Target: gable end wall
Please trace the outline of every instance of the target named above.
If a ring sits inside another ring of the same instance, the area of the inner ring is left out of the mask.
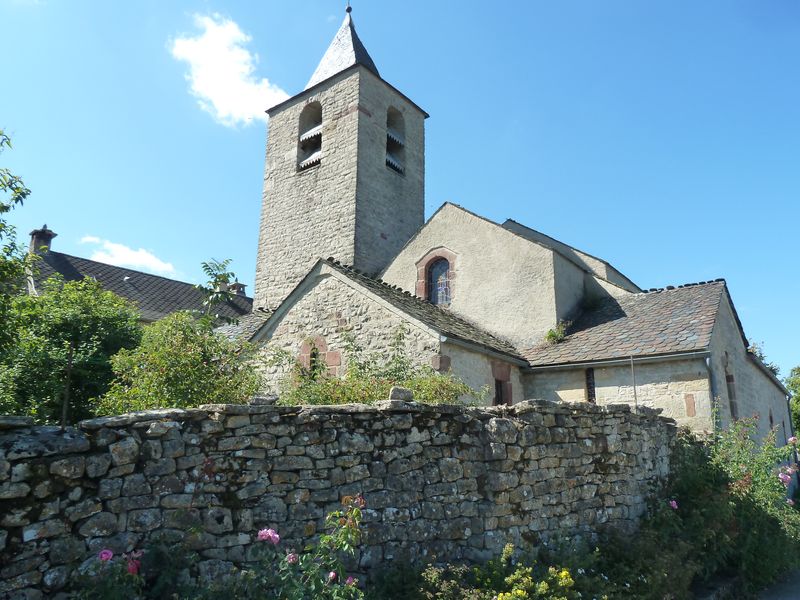
[[[539,343],[545,334],[557,321],[554,281],[553,252],[518,236],[453,205],[445,205],[425,225],[397,256],[381,276],[385,281],[409,291],[415,291],[418,274],[416,264],[433,249],[444,247],[456,255],[456,289],[449,309],[482,328],[523,348]]]
[[[776,442],[782,445],[788,436],[791,421],[785,394],[752,361],[747,354],[727,295],[723,293],[721,304],[714,327],[711,344],[714,391],[719,400],[720,426],[725,427],[731,423],[731,416],[725,367],[725,352],[728,354],[729,373],[733,376],[733,381],[739,417],[759,416],[758,429],[759,436],[765,436],[769,430],[769,410],[772,409],[774,423],[778,428]]]

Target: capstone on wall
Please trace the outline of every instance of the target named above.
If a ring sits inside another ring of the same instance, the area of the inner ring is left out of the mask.
[[[791,418],[787,399],[785,394],[766,372],[756,365],[754,358],[748,355],[727,296],[723,294],[723,299],[715,323],[710,347],[712,352],[711,358],[714,394],[719,400],[719,414],[721,426],[726,427],[732,420],[731,406],[733,402],[739,418],[758,415],[758,432],[761,437],[765,436],[773,426],[778,426],[776,442],[782,445],[791,434]],[[770,424],[770,412],[773,416]]]
[[[627,404],[604,407],[536,402],[504,407],[425,406],[393,400],[375,406],[299,407],[212,405],[190,410],[165,410],[84,421],[78,430],[27,426],[0,432],[0,596],[34,598],[64,589],[72,573],[107,547],[118,553],[142,548],[155,541],[182,542],[200,555],[199,576],[213,579],[249,559],[259,528],[272,527],[282,535],[281,549],[298,548],[323,529],[325,513],[337,508],[342,496],[362,493],[366,499],[363,540],[351,569],[362,572],[396,559],[484,560],[498,554],[507,542],[523,550],[555,536],[593,533],[606,526],[630,530],[646,507],[646,498],[669,473],[669,453],[675,425],[651,412],[633,413]],[[14,424],[8,418],[0,420],[4,428]]]
[[[685,426],[697,432],[713,432],[712,398],[709,383],[709,372],[703,359],[635,362],[636,393],[634,397],[633,377],[630,365],[594,366],[595,393],[596,401],[599,405],[622,402],[661,409],[664,416],[674,419],[680,426]],[[575,369],[543,370],[526,375],[526,397],[569,402],[587,402],[586,368]]]

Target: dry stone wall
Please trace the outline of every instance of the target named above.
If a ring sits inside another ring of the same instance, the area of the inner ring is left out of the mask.
[[[199,574],[212,577],[247,559],[258,528],[274,527],[289,548],[320,533],[325,513],[337,507],[342,496],[362,492],[366,499],[363,542],[354,567],[362,572],[396,558],[478,561],[497,554],[508,541],[524,549],[556,535],[594,532],[605,525],[629,530],[645,509],[645,498],[668,473],[674,425],[651,410],[633,414],[628,405],[597,406],[525,401],[512,407],[425,406],[392,399],[374,406],[282,407],[252,405],[208,405],[198,409],[156,411],[84,421],[77,430],[30,426],[19,418],[0,417],[0,597],[34,598],[51,596],[63,589],[72,572],[107,547],[118,553],[144,547],[153,540],[182,541],[200,554]]]

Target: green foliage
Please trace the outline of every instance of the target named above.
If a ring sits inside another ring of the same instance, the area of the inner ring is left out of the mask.
[[[548,331],[545,336],[545,341],[551,344],[556,344],[565,340],[567,334],[566,333],[568,328],[571,323],[568,321],[559,321],[556,326]]]
[[[360,537],[361,510],[365,505],[363,498],[346,496],[342,499],[343,510],[331,512],[326,517],[326,533],[320,536],[319,542],[308,546],[301,552],[287,551],[280,548],[278,532],[267,530],[259,531],[259,544],[256,548],[256,565],[246,570],[238,571],[209,589],[206,598],[226,597],[247,600],[358,600],[364,597],[355,578],[347,576],[342,560],[343,555],[354,556]]]
[[[763,349],[763,342],[759,343],[752,343],[747,350],[762,362],[766,368],[772,372],[777,378],[780,374],[780,368],[775,362],[769,362]]]
[[[798,565],[800,561],[800,513],[786,497],[786,483],[795,469],[786,465],[794,446],[776,447],[773,433],[761,444],[755,443],[755,421],[740,419],[710,442],[700,443],[685,431],[678,437],[673,456],[673,475],[660,499],[655,499],[648,516],[634,535],[611,534],[602,537],[596,545],[569,539],[541,546],[536,554],[511,562],[513,551],[509,546],[500,557],[478,568],[458,565],[430,566],[414,570],[406,566],[384,572],[367,592],[370,600],[386,600],[399,597],[415,600],[508,600],[532,598],[594,598],[652,600],[693,598],[693,588],[720,575],[739,575],[744,593],[752,593]]]
[[[202,270],[208,278],[206,284],[201,284],[195,285],[195,288],[203,292],[205,296],[203,303],[205,316],[214,320],[219,320],[230,322],[230,319],[224,318],[215,312],[218,306],[230,300],[233,294],[229,289],[229,285],[237,279],[233,272],[228,270],[232,259],[227,259],[220,261],[212,259],[209,261],[201,263]]]
[[[106,392],[112,379],[111,356],[123,349],[135,347],[141,336],[137,310],[130,302],[101,288],[94,279],[64,282],[57,277],[44,282],[40,296],[20,295],[15,297],[12,304],[15,344],[0,355],[0,413],[31,415],[40,423],[56,423],[61,421],[65,401],[67,422],[72,422],[93,416],[92,400]]]
[[[141,552],[120,557],[114,555],[109,549],[100,552],[98,558],[89,565],[86,572],[78,576],[75,584],[76,590],[75,597],[79,600],[107,600],[112,598],[122,600],[141,600],[145,586],[144,578],[139,574],[139,568]]]
[[[293,363],[290,375],[283,384],[279,403],[287,405],[323,405],[357,403],[368,404],[387,399],[392,386],[400,386],[410,389],[414,394],[414,401],[431,404],[455,404],[464,396],[480,401],[485,393],[477,392],[450,373],[441,374],[429,367],[415,365],[408,356],[405,349],[405,339],[408,332],[403,326],[396,331],[390,346],[387,359],[381,360],[377,355],[366,355],[353,336],[347,338],[345,349],[347,360],[346,375],[342,378],[329,374],[327,367],[322,361],[314,361],[308,366]],[[287,353],[275,353],[275,361],[285,363],[294,361]]]
[[[793,429],[796,432],[800,431],[800,366],[795,366],[791,371],[788,377],[784,380],[784,384],[792,396],[790,403],[792,419]]]
[[[253,347],[246,343],[234,342],[213,332],[212,320],[203,318],[197,319],[189,312],[177,312],[146,326],[140,347],[122,351],[112,358],[112,367],[116,377],[108,393],[99,401],[98,414],[118,414],[126,412],[159,408],[186,408],[208,403],[241,403],[250,398],[259,388],[260,378],[248,362],[253,352]]]
[[[31,192],[24,184],[21,178],[15,175],[8,168],[0,168],[0,353],[9,349],[14,343],[16,336],[13,305],[14,298],[25,291],[26,276],[35,259],[35,255],[30,255],[17,244],[15,228],[8,224],[4,216],[16,206],[21,205]],[[0,155],[6,149],[12,149],[11,139],[0,128]],[[0,385],[5,385],[10,375],[0,373]]]
[[[23,203],[26,198],[30,195],[31,190],[26,187],[23,181],[20,177],[15,175],[7,168],[0,168],[0,214],[8,212],[15,206]],[[0,128],[0,154],[5,149],[11,149],[12,145],[10,137]],[[0,226],[0,240],[3,236],[5,230]]]
[[[500,556],[481,566],[471,567],[462,565],[428,566],[421,571],[414,572],[405,567],[400,568],[404,576],[402,580],[390,570],[380,574],[374,586],[368,587],[367,597],[371,600],[388,600],[392,598],[403,598],[407,600],[527,600],[532,599],[555,600],[575,600],[584,597],[576,587],[576,582],[569,568],[549,565],[531,556],[515,563],[512,559],[514,551],[513,545],[507,545]],[[589,597],[601,597],[594,588]]]

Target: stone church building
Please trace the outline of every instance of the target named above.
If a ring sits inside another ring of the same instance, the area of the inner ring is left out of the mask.
[[[740,416],[759,415],[761,434],[777,425],[779,443],[791,434],[786,390],[770,370],[750,351],[724,279],[644,291],[613,266],[512,220],[496,223],[447,202],[424,222],[425,121],[428,113],[384,79],[356,33],[349,9],[345,20],[303,91],[268,110],[269,128],[253,312],[225,332],[285,350],[300,361],[321,360],[332,374],[342,374],[346,366],[345,337],[352,334],[367,352],[384,353],[399,326],[405,326],[407,351],[415,361],[454,374],[476,389],[489,388],[488,401],[499,405],[533,398],[568,402],[627,403],[663,408],[664,414],[697,431],[709,431]],[[275,391],[286,373],[280,367],[265,368],[269,390]]]

